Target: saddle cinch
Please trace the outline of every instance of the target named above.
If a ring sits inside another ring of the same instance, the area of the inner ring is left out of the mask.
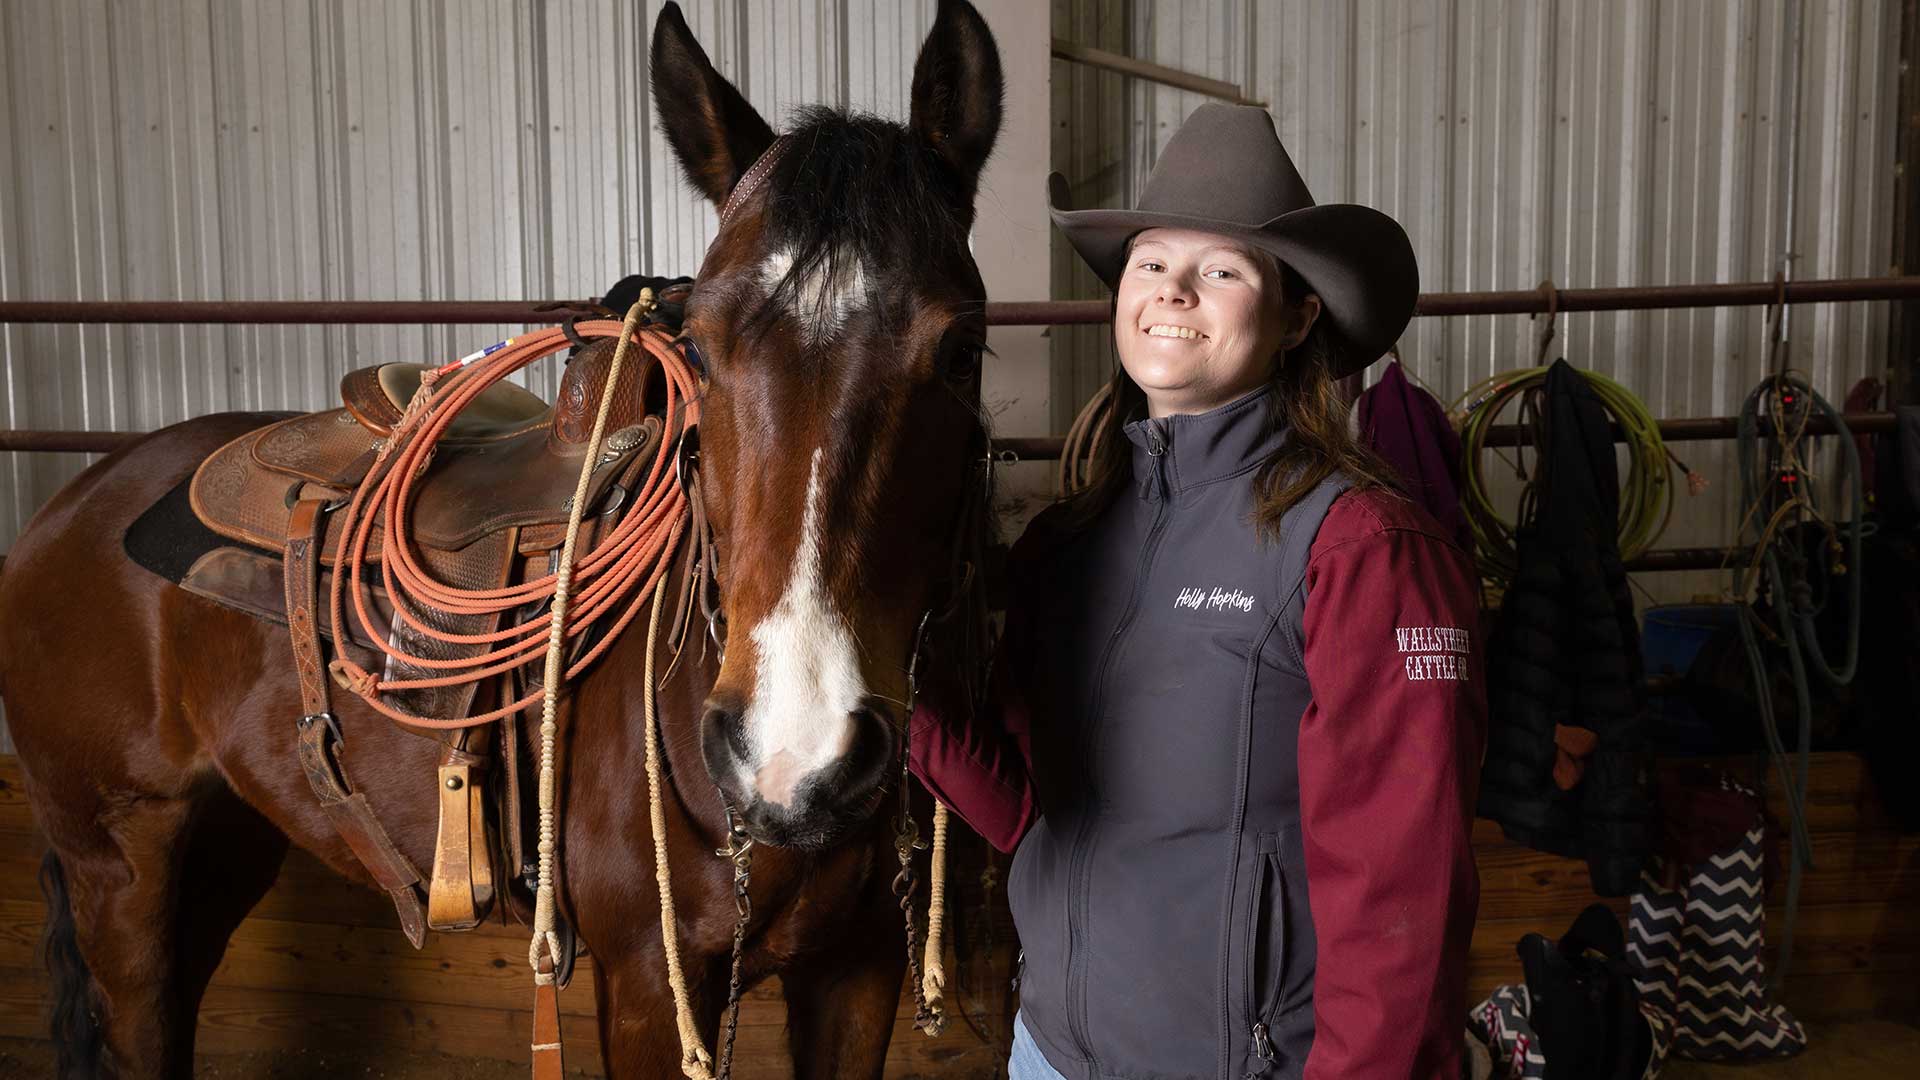
[[[325,672],[301,650],[302,623],[310,620],[311,656],[320,656],[320,637],[365,667],[380,659],[387,679],[431,675],[376,651],[347,602],[345,641],[332,625],[327,598],[340,530],[331,511],[352,496],[421,383],[422,365],[391,362],[354,371],[341,381],[341,407],[289,418],[249,432],[215,452],[197,470],[188,489],[193,511],[207,528],[238,545],[214,548],[197,558],[181,582],[182,588],[292,629],[304,701],[297,748],[310,782],[336,828],[392,899],[409,940],[419,948],[426,930],[468,930],[485,918],[495,898],[498,865],[527,876],[534,845],[523,835],[518,724],[511,712],[496,725],[440,731],[406,727],[413,734],[444,741],[436,778],[440,815],[433,872],[427,880],[394,845],[362,796],[353,791],[337,753],[340,732],[326,704]],[[501,588],[549,573],[557,566],[576,484],[613,353],[613,341],[601,340],[574,350],[553,405],[509,382],[496,383],[456,416],[416,485],[407,529],[419,559],[437,580],[466,589]],[[665,424],[647,408],[661,371],[652,366],[622,374],[590,485],[580,544],[587,551],[600,531],[610,527],[658,451]],[[502,705],[540,682],[539,663],[479,684],[410,690],[394,697],[407,712],[426,717],[463,716],[481,694]],[[399,623],[378,579],[369,591],[378,626],[391,627],[389,640],[411,655],[451,660],[480,655],[488,646],[444,645]],[[494,632],[500,616],[453,614],[422,609],[413,613],[444,633],[475,635]],[[368,563],[383,567],[379,522],[368,542]],[[496,747],[505,775],[488,783]]]

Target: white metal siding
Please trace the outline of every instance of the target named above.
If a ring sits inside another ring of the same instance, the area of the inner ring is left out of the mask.
[[[9,0],[0,7],[0,299],[539,299],[595,295],[626,272],[692,273],[714,228],[714,210],[683,183],[651,110],[645,55],[660,0]],[[145,430],[221,409],[307,409],[327,404],[344,372],[375,360],[450,358],[511,333],[510,327],[59,326],[0,325],[0,411],[6,427]],[[914,61],[936,8],[932,0],[686,0],[681,6],[715,63],[776,126],[798,104],[846,105],[905,118]],[[87,463],[80,454],[1,454],[0,547],[7,546],[39,505]],[[533,374],[534,388],[550,393],[554,370]]]
[[[1794,0],[1700,3],[1684,0],[1129,0],[1057,0],[1055,33],[1236,84],[1269,107],[1282,138],[1319,202],[1358,201],[1385,211],[1405,225],[1420,262],[1423,291],[1527,289],[1549,278],[1562,288],[1769,280],[1776,264],[1786,133],[1779,114],[1782,40]],[[1792,276],[1803,279],[1884,275],[1890,266],[1900,4],[1887,0],[1805,0],[1801,7],[1799,142]],[[1618,378],[1660,417],[1730,415],[1767,368],[1762,309],[1573,314],[1560,317],[1555,354]],[[1130,204],[1178,123],[1207,97],[1135,80],[1128,84],[1130,127],[1055,126],[1054,158],[1086,201]],[[1417,319],[1400,346],[1410,372],[1448,402],[1493,372],[1532,365],[1538,323],[1516,316]],[[1885,303],[1799,307],[1792,314],[1792,359],[1836,405],[1857,378],[1884,370],[1888,350]],[[1710,494],[1680,503],[1662,547],[1725,543],[1736,516],[1730,444],[1681,444],[1678,453],[1715,482]],[[1061,424],[1111,368],[1106,341],[1058,337],[1057,420]],[[1083,117],[1110,88],[1056,59],[1056,111]],[[1654,597],[1673,600],[1716,588],[1713,575],[1658,574],[1638,578]],[[1057,294],[1100,295],[1069,263],[1054,276]],[[1105,43],[1078,37],[1095,26],[1108,31]]]
[[[594,295],[625,272],[692,273],[714,228],[714,211],[681,181],[647,95],[647,43],[660,0],[148,0],[8,0],[0,15],[0,296],[9,299],[537,299]],[[8,428],[146,429],[216,410],[308,408],[326,403],[345,370],[379,359],[450,357],[508,334],[508,327],[98,327],[0,326],[0,405]],[[776,125],[794,106],[821,101],[904,117],[915,56],[934,14],[932,0],[689,0],[682,8],[716,63]],[[8,543],[44,499],[85,464],[80,455],[6,454],[0,538]]]

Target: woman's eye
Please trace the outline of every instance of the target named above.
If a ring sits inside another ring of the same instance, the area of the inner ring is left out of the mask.
[[[1223,279],[1237,276],[1234,271],[1226,269],[1215,269],[1208,272],[1208,276],[1219,276]]]
[[[1164,269],[1163,264],[1148,260],[1137,264],[1139,269],[1151,271],[1156,271]]]

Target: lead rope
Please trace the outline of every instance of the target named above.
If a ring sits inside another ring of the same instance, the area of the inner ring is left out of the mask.
[[[558,1033],[556,965],[561,949],[555,929],[554,874],[558,811],[556,803],[555,760],[557,701],[563,675],[566,618],[575,552],[591,479],[599,459],[600,447],[624,362],[637,333],[641,316],[655,305],[651,289],[645,289],[628,311],[607,375],[572,500],[555,583],[545,664],[540,737],[538,883],[529,958],[536,986],[536,1040],[532,1046],[534,1076],[559,1076],[563,1061]],[[657,616],[659,591],[666,575],[662,572],[656,582],[654,607]]]
[[[914,1027],[935,1038],[945,1030],[947,1019],[944,1008],[945,971],[942,962],[941,909],[944,890],[945,835],[943,808],[935,799],[935,848],[932,854],[934,889],[929,912],[924,973],[912,903],[915,890],[914,850],[927,846],[919,841],[918,825],[911,813],[910,739],[912,710],[917,699],[918,680],[917,671],[933,612],[930,608],[920,619],[907,674],[908,692],[901,740],[899,802],[895,843],[900,869],[891,885],[904,921],[911,992],[915,1003]]]
[[[923,992],[928,1012],[936,1024],[925,1031],[930,1036],[937,1036],[945,1026],[944,990],[946,985],[946,974],[944,966],[944,933],[947,835],[949,816],[948,807],[936,797],[934,802],[933,837],[930,871],[930,895],[927,938],[924,961]]]
[[[649,625],[644,696],[645,751],[650,817],[659,894],[663,946],[681,1050],[681,1070],[689,1080],[712,1080],[712,1060],[702,1043],[691,1007],[677,944],[677,919],[672,896],[663,801],[661,790],[655,696],[654,653],[665,582],[664,575],[656,585]]]

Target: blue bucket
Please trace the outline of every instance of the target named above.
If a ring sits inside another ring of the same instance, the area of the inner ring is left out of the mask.
[[[1645,674],[1650,678],[1686,676],[1705,643],[1719,630],[1735,626],[1739,608],[1730,604],[1680,604],[1649,607],[1643,616],[1641,649]],[[1655,725],[1650,739],[1655,753],[1685,755],[1719,753],[1719,737],[1697,714],[1685,697],[1677,694],[1657,694],[1650,699]]]
[[[1727,604],[1676,604],[1648,608],[1643,615],[1642,646],[1643,661],[1647,675],[1681,676],[1687,673],[1699,651],[1717,630],[1735,626],[1737,607]]]

